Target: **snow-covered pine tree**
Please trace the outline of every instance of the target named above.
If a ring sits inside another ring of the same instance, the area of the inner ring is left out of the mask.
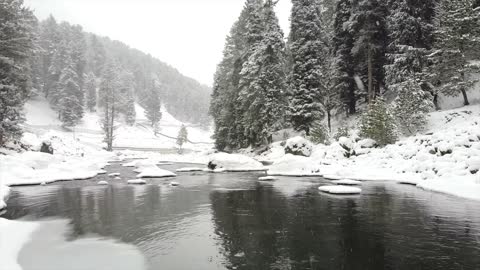
[[[214,79],[213,93],[211,98],[210,113],[214,120],[215,128],[214,135],[216,148],[220,150],[238,148],[244,142],[243,133],[243,128],[240,121],[242,114],[239,113],[237,100],[239,93],[240,72],[241,72],[243,65],[246,60],[245,55],[248,50],[246,34],[246,27],[247,19],[250,12],[248,0],[243,9],[237,22],[233,25],[229,36],[227,37],[222,60],[218,66]]]
[[[93,72],[89,72],[86,76],[85,84],[86,100],[86,106],[90,112],[94,112],[96,111],[97,99],[97,85],[96,78]]]
[[[60,76],[59,87],[59,91],[60,95],[58,102],[59,102],[58,106],[59,118],[62,122],[62,127],[73,127],[78,124],[83,117],[84,113],[82,100],[84,100],[83,95],[84,94],[80,87],[78,83],[79,80],[75,69],[76,69],[75,65],[72,59],[68,55],[65,61],[65,67],[62,71]]]
[[[59,101],[61,97],[61,86],[59,83],[61,74],[66,65],[66,60],[69,56],[68,53],[68,49],[66,41],[61,41],[60,44],[57,44],[48,72],[47,80],[45,86],[45,90],[46,96],[52,108],[58,112],[60,106]]]
[[[145,106],[145,113],[147,118],[150,122],[151,127],[154,128],[154,132],[157,133],[159,128],[158,125],[160,121],[162,116],[161,109],[160,91],[158,83],[156,80],[152,79],[148,86],[147,93],[147,97],[144,102]]]
[[[397,121],[397,125],[403,134],[408,135],[412,135],[419,131],[422,131],[427,123],[427,113],[432,110],[432,104],[430,101],[429,95],[422,90],[419,83],[410,78],[405,81],[396,85],[397,96],[393,104],[392,113]]]
[[[430,79],[433,85],[439,88],[440,92],[448,96],[455,96],[462,94],[464,101],[464,105],[469,105],[467,92],[476,82],[470,75],[476,71],[476,67],[470,64],[467,55],[470,51],[477,50],[480,46],[480,8],[474,8],[474,0],[451,0],[440,2],[436,11],[434,41],[434,52],[430,56],[433,65],[430,71]]]
[[[46,97],[48,98],[50,89],[55,88],[51,80],[50,73],[50,68],[52,64],[57,47],[60,43],[61,38],[58,29],[58,25],[54,17],[50,15],[47,19],[41,22],[39,27],[40,29],[39,40],[39,44],[41,49],[38,53],[40,56],[42,73],[41,78],[42,89]]]
[[[352,24],[356,34],[354,45],[352,52],[356,60],[356,72],[362,80],[363,84],[367,86],[366,100],[370,103],[379,95],[384,87],[385,83],[384,65],[386,64],[386,53],[388,37],[386,23],[388,12],[385,1],[379,0],[359,0],[358,4],[354,9],[349,24]]]
[[[285,93],[286,86],[285,63],[285,45],[283,39],[283,33],[279,25],[278,20],[275,14],[273,1],[267,0],[263,8],[257,5],[257,14],[250,16],[250,20],[247,24],[247,35],[251,35],[258,36],[257,31],[260,31],[260,39],[254,38],[250,40],[255,43],[250,44],[251,54],[247,62],[243,65],[240,84],[242,88],[238,99],[243,112],[242,119],[244,132],[248,145],[253,146],[257,146],[270,143],[272,133],[275,129],[279,129],[285,121],[285,111],[287,104]],[[253,33],[250,32],[252,27]]]
[[[293,62],[292,73],[290,77],[290,83],[292,90],[292,96],[290,117],[294,128],[298,131],[304,131],[308,134],[312,125],[315,120],[315,112],[319,112],[319,106],[316,99],[320,91],[320,87],[322,70],[322,63],[321,52],[324,48],[322,41],[322,30],[320,16],[320,7],[317,0],[292,0],[291,29],[289,41]]]
[[[20,125],[23,120],[22,112],[25,99],[28,95],[29,90],[28,79],[28,61],[33,53],[32,35],[33,31],[33,27],[36,21],[32,11],[24,7],[22,0],[4,0],[0,2],[0,146],[11,140],[19,138],[22,133]]]
[[[118,65],[112,60],[108,60],[103,71],[101,79],[99,95],[99,104],[103,107],[104,113],[102,124],[102,126],[105,136],[104,141],[107,145],[107,151],[113,151],[113,143],[115,136],[114,132],[115,130],[115,121],[117,113],[118,107],[118,69]]]
[[[339,93],[341,101],[343,102],[347,116],[352,115],[356,113],[356,101],[357,101],[354,77],[355,73],[355,64],[352,53],[354,42],[354,34],[349,21],[353,10],[352,0],[339,0],[336,8],[334,26],[334,35],[333,39],[335,59],[334,65],[336,91]]]
[[[369,105],[369,110],[363,114],[360,123],[360,136],[365,138],[369,138],[375,140],[378,144],[382,146],[394,143],[397,139],[395,123],[394,117],[392,116],[387,107],[383,98],[379,97],[374,102]]]
[[[135,108],[135,95],[134,91],[135,91],[133,83],[134,77],[132,73],[127,70],[122,70],[120,77],[120,102],[119,111],[124,114],[125,120],[127,124],[131,126],[135,124],[136,113]]]
[[[188,143],[188,132],[186,126],[182,124],[181,128],[179,130],[177,138],[176,143],[179,147],[179,149],[182,149],[183,143],[184,145],[187,141]]]
[[[102,76],[102,71],[105,65],[106,65],[107,57],[106,51],[104,46],[95,34],[91,34],[88,39],[87,60],[87,69],[92,72],[98,77]]]

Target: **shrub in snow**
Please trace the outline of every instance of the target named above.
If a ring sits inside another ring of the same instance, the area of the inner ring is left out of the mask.
[[[351,133],[351,132],[350,128],[346,122],[343,122],[339,128],[338,127],[337,131],[333,137],[337,142],[341,137],[350,137]]]
[[[286,154],[289,154],[302,156],[309,157],[312,153],[312,151],[313,147],[311,142],[302,137],[297,137],[287,140],[287,141],[284,149]]]
[[[379,145],[384,146],[388,144],[393,144],[397,139],[396,129],[393,116],[390,114],[384,101],[382,98],[378,98],[375,102],[370,105],[368,111],[363,115],[362,115],[360,127],[360,136],[365,138],[369,138],[375,140]]]
[[[329,133],[327,128],[324,124],[320,123],[316,123],[310,131],[310,135],[309,138],[313,143],[318,144],[323,144],[328,145],[329,143]]]

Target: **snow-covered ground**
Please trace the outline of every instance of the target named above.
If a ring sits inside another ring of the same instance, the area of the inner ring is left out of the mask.
[[[267,174],[274,175],[303,176],[315,176],[322,175],[331,180],[349,179],[367,181],[393,181],[414,184],[423,189],[445,193],[466,198],[480,200],[480,145],[480,105],[474,105],[451,110],[431,113],[430,122],[427,131],[419,135],[403,138],[395,144],[382,148],[372,148],[371,142],[352,138],[342,138],[339,142],[356,153],[349,158],[344,156],[345,151],[338,141],[328,146],[315,144],[310,157],[297,156],[286,154],[281,143],[274,143],[271,149],[258,158],[262,160],[269,160],[273,162]]]

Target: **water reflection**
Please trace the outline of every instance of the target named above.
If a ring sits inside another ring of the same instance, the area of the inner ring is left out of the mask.
[[[390,184],[366,183],[362,195],[342,198],[320,194],[316,188],[322,183],[321,179],[284,178],[272,183],[260,183],[256,181],[259,175],[246,173],[226,174],[188,173],[179,175],[175,181],[182,183],[180,188],[170,188],[168,179],[151,179],[147,186],[128,186],[125,181],[135,176],[131,169],[116,165],[106,168],[112,172],[122,172],[122,180],[116,181],[109,179],[111,186],[99,186],[95,183],[109,178],[105,175],[90,181],[66,182],[44,187],[17,187],[12,192],[6,217],[11,219],[24,218],[34,220],[57,217],[66,218],[70,229],[61,234],[63,238],[75,242],[93,234],[113,239],[136,246],[146,258],[147,269],[409,269],[477,269],[480,264],[480,220],[479,203],[422,191],[416,188]],[[29,254],[41,248],[41,238],[36,238]],[[51,225],[44,234],[60,234]],[[168,165],[161,168],[172,170],[186,165]],[[38,266],[49,263],[47,253]]]

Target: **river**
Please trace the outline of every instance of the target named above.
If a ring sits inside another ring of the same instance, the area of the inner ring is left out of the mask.
[[[175,179],[149,179],[146,186],[127,186],[126,180],[136,178],[132,169],[113,164],[106,168],[109,173],[120,172],[123,180],[114,180],[103,174],[92,180],[61,182],[45,186],[17,187],[12,189],[5,218],[37,221],[41,224],[28,243],[21,250],[18,261],[24,270],[97,269],[103,270],[206,269],[345,269],[358,270],[403,269],[407,270],[480,269],[480,203],[421,190],[414,187],[390,183],[366,182],[362,185],[363,193],[358,196],[338,197],[319,193],[317,187],[329,182],[320,178],[294,178],[282,177],[276,182],[258,182],[259,173],[236,173],[214,174],[200,172],[179,174]],[[193,166],[190,164],[161,165],[166,170]],[[99,180],[109,180],[110,186],[97,186]],[[181,183],[179,187],[169,186],[171,180]]]

